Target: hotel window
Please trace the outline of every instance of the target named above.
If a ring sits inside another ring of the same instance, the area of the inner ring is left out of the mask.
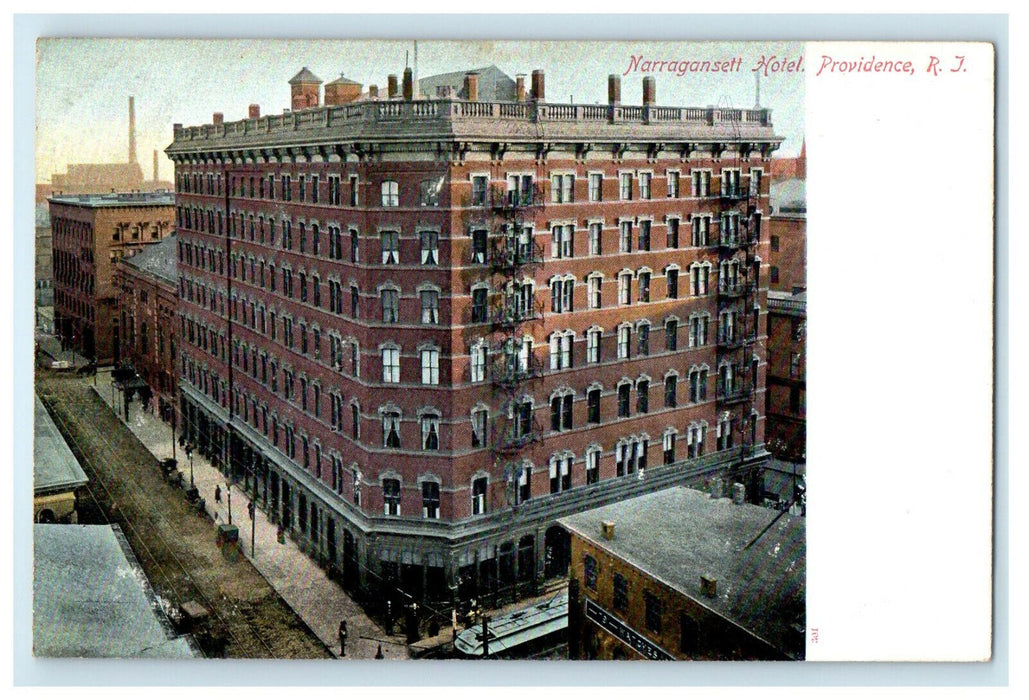
[[[632,221],[620,221],[619,252],[624,253],[629,253],[632,249]]]
[[[586,452],[586,458],[585,476],[587,485],[598,483],[599,479],[599,472],[601,452],[599,448],[595,448]]]
[[[680,195],[680,174],[676,171],[669,171],[667,174],[667,196],[670,198],[678,198]]]
[[[351,303],[351,316],[355,319],[359,317],[359,290],[357,286],[351,285],[350,289]]]
[[[677,404],[677,375],[671,374],[665,378],[664,387],[664,404],[666,408],[674,408]]]
[[[332,205],[337,206],[341,204],[341,185],[340,176],[330,175],[328,180],[329,184],[329,204]]]
[[[667,220],[666,227],[666,247],[672,249],[677,248],[679,244],[679,218],[671,218]]]
[[[513,437],[518,438],[522,438],[528,436],[533,430],[533,419],[534,405],[532,399],[522,399],[516,404],[515,409],[516,415],[513,433]]]
[[[601,255],[602,251],[602,223],[591,223],[589,226],[589,254],[595,256]]]
[[[487,347],[485,341],[479,341],[471,347],[471,382],[480,382],[485,380],[487,356]]]
[[[356,440],[359,439],[360,431],[360,407],[356,404],[351,404],[351,437]]]
[[[619,198],[622,200],[627,201],[632,199],[632,173],[619,173]]]
[[[665,329],[666,351],[677,351],[677,337],[678,321],[674,319],[668,319],[665,324]]]
[[[551,258],[568,258],[574,256],[574,225],[557,225],[552,227]]]
[[[552,304],[552,313],[567,313],[573,311],[573,303],[574,279],[567,279],[565,280],[555,280],[551,282]]]
[[[710,196],[710,192],[711,170],[695,170],[691,172],[692,184],[692,196],[697,197],[706,197]]]
[[[472,206],[480,206],[486,204],[488,181],[488,176],[477,175],[472,177]]]
[[[771,252],[779,252],[780,248],[780,237],[777,235],[771,235],[770,238]]]
[[[716,424],[716,449],[720,451],[732,448],[733,446],[732,425],[729,417],[725,416]]]
[[[618,400],[618,417],[629,417],[630,413],[630,399],[631,387],[630,383],[627,381],[618,386],[617,392]]]
[[[615,611],[622,612],[627,612],[629,602],[628,581],[621,574],[613,573],[613,593],[612,606]]]
[[[551,203],[568,203],[573,201],[574,183],[574,175],[570,174],[563,175],[551,175]]]
[[[439,350],[435,348],[427,348],[421,350],[421,356],[422,384],[431,385],[439,385]]]
[[[617,359],[627,359],[629,355],[629,347],[631,331],[631,326],[626,324],[619,327],[617,333]]]
[[[602,190],[603,174],[599,173],[591,173],[588,177],[589,201],[594,202],[602,201]]]
[[[300,175],[299,178],[299,200],[302,202],[306,201],[306,179],[304,175]]]
[[[721,194],[725,196],[738,196],[740,193],[740,169],[723,169],[721,172]]]
[[[695,264],[691,266],[691,292],[693,296],[706,296],[709,292],[709,285],[710,267],[703,265]]]
[[[639,224],[639,242],[638,249],[642,251],[649,251],[651,248],[651,228],[652,222],[649,220],[642,220]]]
[[[472,300],[471,323],[482,323],[488,321],[488,290],[485,288],[477,288],[472,290]]]
[[[574,335],[574,331],[559,331],[553,333],[550,338],[550,370],[557,370],[566,369],[572,367],[572,344]]]
[[[393,411],[388,411],[383,414],[382,422],[383,430],[383,446],[387,448],[400,448],[401,445],[399,432],[400,426],[400,413]]]
[[[439,451],[439,428],[440,420],[438,416],[428,415],[420,417],[421,439],[422,449],[428,451]]]
[[[399,348],[393,347],[382,348],[382,375],[384,383],[400,383],[400,370],[399,366],[400,352]]]
[[[424,231],[420,233],[421,255],[421,265],[438,265],[438,259],[439,233],[432,231]]]
[[[587,331],[586,335],[587,341],[587,363],[598,363],[600,360],[600,345],[602,333],[601,329],[592,329]]]
[[[551,458],[549,467],[550,473],[550,493],[554,494],[571,488],[571,468],[573,457],[569,456],[558,457],[556,456]]]
[[[632,273],[627,271],[626,272],[620,273],[618,277],[618,301],[620,305],[628,305],[631,301],[631,283]]]
[[[386,323],[397,323],[399,320],[399,291],[395,289],[383,289],[380,294],[381,298],[382,314],[382,321]]]
[[[650,301],[650,290],[651,272],[638,272],[638,300],[645,303]]]
[[[439,519],[440,499],[440,485],[435,482],[426,481],[422,483],[422,502],[423,500],[422,514],[424,518],[435,519]]]
[[[650,327],[649,322],[642,322],[638,324],[637,333],[637,355],[641,356],[645,356],[649,355],[649,335]]]
[[[560,396],[556,396],[551,399],[551,430],[557,432],[573,428],[573,403],[574,397],[571,393]]]
[[[790,353],[790,363],[789,376],[792,378],[796,378],[800,377],[801,353]]]
[[[710,221],[710,217],[700,216],[695,216],[692,220],[692,235],[691,244],[695,247],[704,247],[708,245],[708,238]]]
[[[593,275],[588,278],[587,284],[588,286],[588,307],[591,309],[598,309],[602,307],[602,297],[601,293],[602,285],[602,278],[598,275]]]
[[[381,203],[382,207],[395,207],[399,206],[398,182],[387,180],[382,182],[381,187]]]
[[[398,479],[388,478],[383,480],[382,485],[384,504],[384,515],[400,516],[401,512],[401,501],[400,482]]]
[[[476,515],[485,513],[485,500],[488,481],[486,477],[481,477],[473,480],[472,485],[472,514]]]
[[[531,175],[511,175],[507,177],[507,188],[508,204],[513,205],[529,205],[533,203],[533,180]]]
[[[420,292],[421,310],[421,322],[424,324],[432,324],[434,325],[439,323],[439,292],[432,290],[425,290]]]
[[[357,175],[350,175],[348,179],[349,180],[350,196],[349,200],[351,208],[358,206],[359,196],[359,181]]]
[[[483,447],[486,445],[488,424],[488,411],[484,409],[478,409],[471,412],[472,434],[472,447]]]
[[[382,264],[399,264],[399,233],[395,231],[384,231],[380,233],[382,256]]]
[[[694,403],[706,400],[707,394],[708,371],[705,369],[694,369],[689,373],[690,393],[690,401]]]
[[[758,196],[760,195],[763,172],[759,169],[750,169],[750,189],[749,191],[751,196]]]
[[[472,263],[477,264],[484,264],[487,260],[488,231],[484,230],[474,230],[472,233]]]
[[[666,270],[666,282],[667,298],[672,299],[678,299],[678,284],[679,270],[675,268],[670,268]]]
[[[599,424],[601,414],[600,410],[601,396],[601,388],[592,388],[587,393],[587,422],[591,424]]]
[[[636,383],[637,399],[637,413],[644,414],[649,412],[649,380],[641,379]]]
[[[779,281],[779,270],[778,266],[772,265],[770,268],[770,282],[773,284],[777,284]]]
[[[531,467],[527,466],[522,466],[519,472],[517,479],[516,504],[520,504],[526,502],[531,499]]]
[[[359,237],[357,229],[350,229],[350,262],[355,263],[359,262]],[[342,256],[342,251],[339,250],[340,260]]]
[[[583,563],[584,561],[584,585],[588,588],[595,591],[597,588],[597,562],[595,558],[589,555],[584,555]]]
[[[435,207],[439,206],[439,195],[443,185],[443,176],[438,178],[421,181],[419,189],[419,200],[420,206]]]
[[[690,319],[689,347],[699,347],[707,344],[708,326],[708,318],[705,316],[695,316]]]
[[[704,441],[706,429],[703,425],[690,425],[687,431],[687,454],[688,458],[695,458],[704,455]]]
[[[639,183],[640,199],[645,200],[651,199],[651,183],[652,175],[649,173],[639,173]]]

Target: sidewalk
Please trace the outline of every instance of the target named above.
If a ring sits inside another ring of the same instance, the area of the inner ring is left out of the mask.
[[[231,491],[231,521],[239,526],[240,550],[272,586],[334,654],[340,653],[337,632],[340,619],[346,619],[348,624],[347,659],[373,659],[380,642],[385,659],[408,659],[410,655],[402,636],[388,637],[337,584],[329,580],[325,573],[287,537],[284,545],[277,542],[277,528],[258,507],[256,512],[255,543],[251,537],[251,522],[247,514],[249,499],[240,487]],[[158,459],[173,457],[173,445],[179,468],[187,485],[190,478],[190,461],[174,441],[171,426],[152,413],[145,412],[137,399],[130,406],[128,427]],[[192,458],[193,479],[209,515],[218,523],[229,522],[229,496],[226,477],[195,452]],[[96,392],[125,423],[121,411],[121,393],[112,385],[110,369],[101,369],[96,376]],[[221,485],[222,503],[216,503],[214,493],[217,485]],[[256,545],[256,556],[251,556],[252,544]],[[215,537],[214,525],[210,536]]]

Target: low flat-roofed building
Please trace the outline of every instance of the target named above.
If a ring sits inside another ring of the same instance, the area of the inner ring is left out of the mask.
[[[76,490],[88,482],[88,478],[40,399],[36,395],[34,413],[34,521],[38,523],[77,523],[76,500]]]
[[[176,635],[118,525],[35,525],[34,533],[33,653],[40,657],[122,658],[193,658],[203,656],[189,635]]]
[[[570,657],[589,659],[634,658],[720,660],[750,659],[781,660],[804,658],[805,593],[805,518],[683,487],[675,487],[559,519],[559,523],[571,533],[572,551],[569,614]],[[733,490],[742,498],[743,486],[736,485]]]

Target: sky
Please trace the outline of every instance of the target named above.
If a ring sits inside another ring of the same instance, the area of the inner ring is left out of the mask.
[[[410,41],[98,39],[51,39],[39,39],[36,54],[36,182],[49,182],[53,173],[64,173],[68,163],[125,162],[128,157],[128,96],[135,97],[137,156],[146,178],[152,177],[152,152],[159,150],[159,179],[171,180],[172,165],[162,152],[172,141],[172,124],[195,125],[210,123],[214,112],[223,112],[227,121],[246,118],[249,103],[260,104],[262,114],[276,114],[289,107],[289,80],[305,65],[327,84],[341,75],[385,89],[387,74],[401,75],[414,45]],[[742,59],[738,73],[654,73],[658,105],[753,107],[755,100],[755,68],[762,56],[795,59],[803,53],[802,42],[739,42],[441,41],[418,41],[419,77],[494,65],[513,77],[542,67],[546,74],[546,97],[549,102],[605,103],[608,74],[625,74],[634,55],[646,60],[685,61]],[[771,109],[776,132],[786,138],[778,154],[788,156],[799,153],[804,127],[804,73],[777,73],[761,76],[761,106]],[[622,104],[641,104],[643,72],[634,71],[622,77]]]

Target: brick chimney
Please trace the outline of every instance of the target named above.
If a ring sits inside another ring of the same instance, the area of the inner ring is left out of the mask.
[[[156,183],[159,179],[158,175],[159,169],[158,151],[155,149],[153,152],[153,179]]]
[[[525,77],[522,73],[516,76],[516,86],[515,90],[517,102],[525,102]]]
[[[224,118],[223,113],[219,112],[214,112],[212,118],[213,124],[218,125],[223,124]]]
[[[257,104],[250,104],[248,110],[248,119],[260,119],[260,106]]]
[[[536,69],[532,71],[531,79],[532,97],[533,101],[545,101],[545,86],[544,71],[541,69]]]
[[[468,73],[465,75],[464,82],[465,96],[466,100],[474,102],[478,100],[478,74],[474,73]]]
[[[717,579],[710,575],[701,575],[701,591],[706,597],[713,598],[717,597]]]
[[[745,503],[745,494],[746,492],[744,484],[740,483],[734,483],[732,487],[732,499],[734,504],[741,505]]]
[[[712,498],[721,498],[723,489],[723,482],[721,478],[715,478],[710,482],[709,487],[709,493]]]
[[[602,535],[605,540],[613,540],[614,537],[615,525],[614,521],[602,521],[601,525],[601,529]]]
[[[398,95],[398,77],[394,74],[388,75],[387,92],[388,99],[395,99]]]
[[[643,77],[643,104],[647,106],[655,104],[656,100],[656,79],[652,76]]]
[[[408,67],[404,69],[403,78],[403,98],[405,101],[409,101],[413,100],[413,73],[412,68]]]
[[[610,105],[619,105],[621,101],[621,81],[619,76],[615,74],[610,74],[608,78],[608,100]]]
[[[300,72],[289,81],[291,89],[291,109],[295,111],[318,107],[320,103],[320,89],[323,82],[305,66]]]
[[[378,86],[374,84],[369,86],[368,95],[369,99],[378,99],[379,93]]]

